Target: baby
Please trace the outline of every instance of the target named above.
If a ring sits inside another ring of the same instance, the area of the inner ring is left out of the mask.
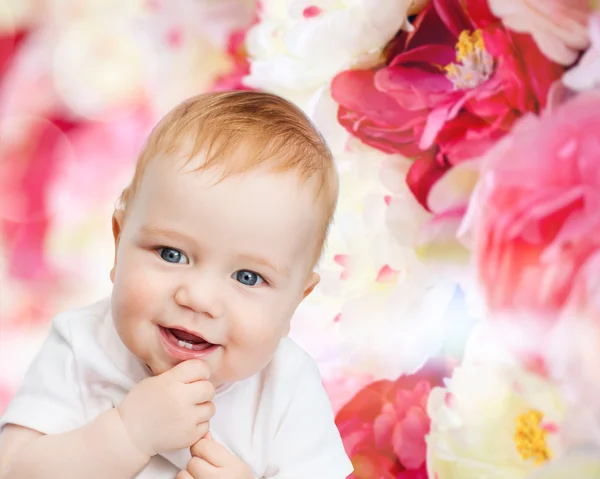
[[[337,201],[337,176],[332,157],[319,134],[299,109],[275,95],[242,91],[200,95],[180,104],[157,124],[140,156],[132,182],[123,193],[112,220],[115,249],[112,298],[58,315],[44,344],[28,370],[22,386],[0,422],[0,479],[124,479],[128,478],[227,479],[265,478],[343,479],[353,471],[344,449],[315,362],[287,336],[295,309],[320,281],[315,269]]]

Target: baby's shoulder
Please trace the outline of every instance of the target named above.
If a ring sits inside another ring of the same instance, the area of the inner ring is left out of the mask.
[[[272,360],[262,372],[263,380],[271,383],[274,388],[281,387],[287,389],[290,383],[297,384],[304,381],[320,381],[320,376],[318,367],[314,359],[299,345],[289,337],[285,337],[281,341]]]
[[[72,345],[74,342],[78,342],[87,338],[94,338],[97,332],[98,327],[105,315],[109,312],[111,302],[107,299],[103,299],[90,305],[69,309],[59,313],[52,319],[51,326],[51,334],[57,335],[60,339]]]

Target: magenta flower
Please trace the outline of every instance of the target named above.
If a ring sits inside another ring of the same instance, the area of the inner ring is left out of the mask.
[[[453,165],[480,156],[509,131],[515,121],[526,112],[539,113],[544,106],[550,86],[563,73],[563,67],[545,58],[530,36],[508,31],[490,11],[486,0],[463,2],[452,0],[433,0],[416,18],[413,32],[402,31],[386,48],[384,64],[374,69],[343,71],[332,82],[332,94],[340,106],[338,116],[340,122],[346,129],[366,143],[380,150],[416,158],[407,178],[408,184],[418,200],[426,207],[430,188]]]

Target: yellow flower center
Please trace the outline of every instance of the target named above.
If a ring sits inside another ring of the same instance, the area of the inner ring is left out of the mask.
[[[520,415],[517,419],[517,426],[514,438],[518,452],[525,461],[533,459],[536,465],[540,465],[547,461],[551,458],[551,454],[546,442],[547,431],[540,426],[544,415],[539,410],[531,410],[526,413]]]
[[[485,50],[485,47],[481,30],[478,29],[471,34],[464,29],[459,36],[459,40],[456,46],[457,52],[457,61],[461,62],[469,55],[476,53],[481,50]]]
[[[493,73],[494,65],[494,58],[486,51],[483,38],[482,31],[478,29],[471,33],[465,30],[460,33],[458,41],[456,45],[456,63],[449,64],[445,68],[447,78],[451,81],[456,89],[471,89],[487,81]]]

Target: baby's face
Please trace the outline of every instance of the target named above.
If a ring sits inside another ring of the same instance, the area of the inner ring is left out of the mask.
[[[300,183],[295,172],[276,173],[260,170],[231,176],[215,185],[216,171],[194,172],[199,163],[194,161],[185,166],[183,161],[160,159],[149,164],[125,220],[118,221],[116,264],[111,276],[113,280],[112,311],[118,332],[125,345],[158,375],[184,360],[197,357],[205,360],[211,369],[211,381],[216,386],[248,377],[259,371],[270,361],[281,338],[288,333],[290,320],[298,304],[315,286],[319,277],[310,271],[318,229],[313,188],[309,183]]]

